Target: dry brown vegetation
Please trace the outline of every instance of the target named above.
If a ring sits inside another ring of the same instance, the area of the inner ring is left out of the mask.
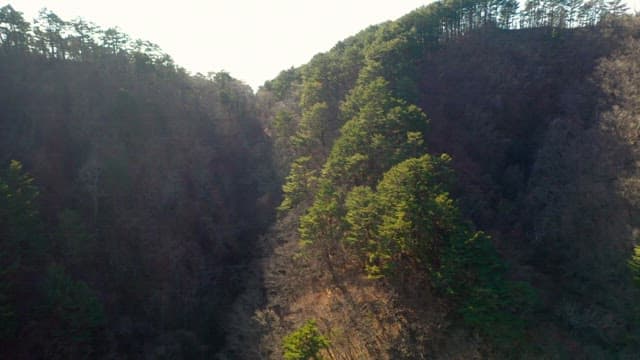
[[[566,358],[632,358],[638,347],[637,307],[638,291],[631,283],[627,262],[638,239],[638,107],[639,22],[637,16],[603,21],[596,27],[570,29],[539,28],[514,30],[488,29],[472,32],[410,60],[417,89],[414,99],[431,119],[426,141],[429,152],[452,154],[457,180],[454,192],[465,215],[492,235],[493,243],[509,267],[508,278],[527,281],[537,289],[540,303],[526,332],[527,346],[515,352],[494,347],[479,335],[461,325],[449,301],[433,293],[426,278],[417,274],[403,281],[369,279],[355,266],[348,249],[330,246],[328,255],[298,245],[297,220],[309,204],[308,200],[280,219],[266,238],[266,255],[259,268],[265,285],[263,301],[254,301],[255,317],[248,322],[263,326],[241,343],[258,345],[253,350],[265,358],[281,358],[281,339],[306,320],[315,318],[323,334],[332,340],[325,357],[339,359],[379,359]],[[271,102],[296,117],[295,99],[310,70],[304,67],[301,78],[288,74],[292,96]],[[337,63],[346,52],[342,45],[306,65]],[[373,43],[374,27],[346,41],[356,47]],[[268,87],[261,96],[273,96]],[[336,81],[354,81],[338,77]]]
[[[81,20],[66,22],[46,10],[33,30],[10,6],[0,8],[0,223],[0,358],[163,358],[282,359],[283,341],[311,320],[329,344],[318,351],[327,359],[582,359],[635,358],[640,351],[640,290],[634,286],[628,262],[640,240],[640,17],[624,15],[617,1],[530,1],[518,16],[513,1],[447,1],[421,8],[396,21],[370,27],[299,68],[286,70],[256,94],[226,73],[190,76],[150,42],[132,41],[115,29],[102,30]],[[277,188],[282,181],[285,200],[277,219],[266,233],[279,199]]]

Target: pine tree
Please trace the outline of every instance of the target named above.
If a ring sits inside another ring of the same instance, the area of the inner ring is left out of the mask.
[[[629,261],[629,267],[632,273],[633,279],[634,282],[637,287],[640,288],[640,246],[636,246],[634,249],[634,252],[631,259]]]
[[[283,356],[285,360],[322,360],[321,350],[329,348],[330,343],[328,339],[320,333],[314,320],[309,320],[302,326],[284,338],[283,343]]]
[[[22,316],[26,307],[33,299],[32,295],[35,291],[33,278],[42,270],[45,243],[41,230],[41,225],[37,208],[38,191],[34,184],[33,178],[24,172],[21,163],[17,161],[11,161],[8,169],[0,177],[0,337],[6,339],[16,335],[21,321],[25,320]]]

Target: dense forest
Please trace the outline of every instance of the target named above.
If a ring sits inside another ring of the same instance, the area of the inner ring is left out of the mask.
[[[640,21],[618,0],[527,0],[444,0],[419,8],[397,20],[371,26],[300,67],[286,70],[255,92],[225,72],[190,75],[154,44],[130,38],[115,28],[103,29],[81,19],[65,21],[45,8],[31,24],[12,6],[0,8],[0,358],[333,359],[634,359],[640,351],[640,61]]]
[[[255,283],[265,287],[259,293],[255,284],[238,302],[226,350],[227,358],[267,358],[306,359],[318,354],[329,359],[635,358],[640,351],[640,330],[638,322],[638,253],[633,251],[638,239],[637,175],[638,73],[640,24],[620,3],[532,1],[522,4],[506,1],[442,1],[420,8],[396,21],[375,25],[344,41],[299,68],[285,70],[256,94],[274,148],[274,164],[284,185],[278,220],[267,235],[264,258],[256,260]]]
[[[0,180],[0,317],[0,358],[95,358],[104,357],[195,358],[214,353],[224,340],[224,318],[243,283],[238,280],[251,248],[271,217],[267,197],[274,184],[270,163],[270,146],[259,122],[252,89],[223,73],[191,77],[153,44],[131,40],[115,29],[104,30],[82,20],[67,22],[44,10],[31,26],[9,5],[0,10],[0,162],[2,166]]]

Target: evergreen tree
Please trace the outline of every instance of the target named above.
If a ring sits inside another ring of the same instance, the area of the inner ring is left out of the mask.
[[[6,5],[0,9],[0,46],[7,49],[10,48],[14,48],[26,49],[28,42],[28,33],[30,29],[29,23],[25,21],[21,12],[14,10],[11,5]]]
[[[88,357],[97,355],[99,348],[104,341],[104,328],[106,321],[102,304],[91,289],[84,282],[72,280],[60,265],[50,265],[44,277],[44,301],[39,310],[44,318],[42,331],[46,334],[49,345],[45,347],[45,358],[69,358]]]
[[[457,304],[457,312],[467,324],[502,346],[516,347],[522,339],[527,313],[535,307],[536,294],[527,284],[508,281],[504,279],[505,268],[486,234],[474,230],[462,218],[448,191],[452,173],[448,168],[449,157],[443,154],[439,159],[426,154],[419,158],[408,159],[391,168],[378,184],[375,192],[368,188],[360,187],[354,188],[347,198],[345,219],[348,224],[345,240],[365,261],[364,267],[370,277],[390,276],[402,279],[405,274],[423,273],[430,278],[432,286]]]
[[[635,248],[634,246],[634,251],[632,257],[629,262],[629,267],[632,273],[634,283],[639,289],[640,287],[640,246],[636,246]]]
[[[302,326],[284,338],[283,343],[283,356],[285,360],[322,360],[321,351],[329,347],[330,343],[327,338],[320,333],[314,320],[309,320]]]
[[[14,341],[21,326],[33,315],[29,313],[33,308],[35,298],[33,294],[37,292],[35,285],[35,280],[43,269],[45,250],[45,245],[37,205],[38,191],[34,184],[33,178],[24,172],[21,163],[17,161],[12,161],[7,170],[3,171],[0,177],[0,318],[0,338],[4,341]]]

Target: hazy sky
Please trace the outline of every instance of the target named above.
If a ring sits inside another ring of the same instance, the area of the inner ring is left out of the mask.
[[[136,0],[18,0],[10,1],[0,0],[0,7],[9,3],[29,20],[36,16],[39,9],[46,7],[67,20],[80,16],[105,28],[116,26],[132,37],[152,41],[173,57],[176,63],[194,73],[225,70],[256,89],[267,80],[274,78],[281,70],[306,63],[316,53],[329,50],[336,42],[356,33],[370,25],[397,18],[420,6],[427,4],[432,0],[333,0],[313,1],[291,0],[211,0],[207,1],[185,0],[180,1]],[[630,7],[640,11],[640,0],[629,0]]]

